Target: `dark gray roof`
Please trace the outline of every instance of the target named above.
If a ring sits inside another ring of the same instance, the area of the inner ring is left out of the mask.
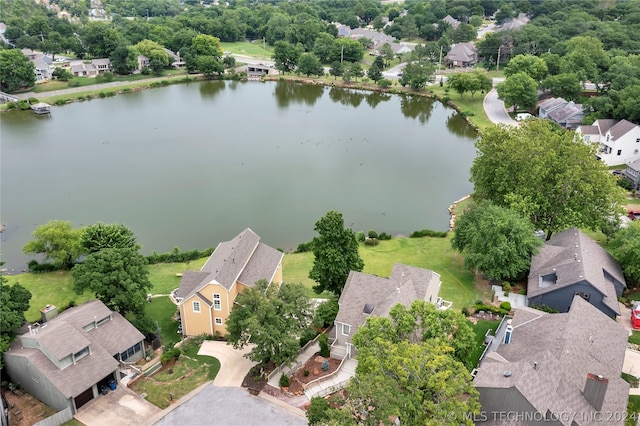
[[[76,396],[118,368],[118,362],[113,356],[144,340],[144,336],[124,318],[119,313],[110,311],[101,301],[96,300],[68,309],[39,327],[36,334],[25,333],[13,345],[9,355],[25,357],[67,398]],[[60,360],[89,346],[91,354],[77,361],[77,363],[60,370],[41,350],[21,347],[22,339],[36,339],[44,349]],[[93,322],[111,316],[110,320],[91,330],[84,332],[83,327]]]
[[[591,125],[590,126],[586,125],[583,125],[579,127],[580,132],[584,134],[591,135],[598,135],[600,134],[599,129],[597,126]]]
[[[363,312],[366,304],[373,305],[372,316],[387,316],[391,308],[399,302],[408,307],[416,299],[424,300],[430,286],[438,286],[440,282],[439,275],[429,270],[401,264],[395,264],[389,278],[382,278],[374,275],[351,271],[339,300],[339,311],[335,321],[349,325],[353,328],[350,336],[354,335],[356,329],[365,322],[368,315]]]
[[[610,128],[614,126],[617,122],[615,119],[599,119],[595,121],[593,125],[597,125],[599,129],[601,134],[605,134]]]
[[[556,109],[564,106],[569,103],[565,100],[566,99],[560,98],[551,97],[539,103],[538,107],[548,113]]]
[[[603,302],[610,308],[619,315],[619,310],[614,283],[606,279],[604,272],[605,271],[625,287],[626,285],[622,271],[618,263],[602,247],[575,227],[556,234],[548,241],[532,259],[527,291],[528,298],[554,291],[560,288],[566,287],[582,281],[587,281],[598,291],[604,295]],[[545,286],[541,285],[540,277],[554,273],[557,278],[555,284]]]
[[[238,281],[251,287],[260,279],[272,280],[283,258],[283,253],[260,242],[260,237],[248,228],[231,240],[220,243],[199,272],[185,272],[182,278],[180,288],[176,291],[176,295],[184,300],[198,293],[201,288],[210,283],[218,283],[228,290]]]
[[[623,119],[612,126],[609,130],[614,140],[616,140],[624,135],[636,127],[636,124]]]
[[[469,62],[477,59],[477,50],[473,42],[468,42],[464,43],[458,43],[453,45],[450,50],[446,55],[445,59],[449,61],[456,61]]]
[[[481,393],[484,388],[515,388],[527,399],[538,412],[544,414],[549,410],[553,412],[593,413],[597,410],[582,396],[588,374],[601,375],[609,381],[601,412],[624,412],[627,404],[629,385],[620,377],[625,355],[628,334],[627,330],[577,295],[568,313],[558,314],[549,314],[526,307],[517,309],[512,322],[513,328],[511,344],[501,344],[496,352],[488,354],[479,368],[474,383]],[[597,424],[597,416],[580,416],[579,425]],[[561,419],[563,424],[570,425],[572,420]],[[505,371],[510,371],[510,375],[506,378]],[[504,410],[508,411],[511,407],[505,405]]]
[[[565,123],[569,120],[578,116],[578,119],[573,121],[581,122],[584,115],[583,109],[581,104],[577,104],[570,102],[566,104],[549,112],[548,117],[554,121],[558,123]]]

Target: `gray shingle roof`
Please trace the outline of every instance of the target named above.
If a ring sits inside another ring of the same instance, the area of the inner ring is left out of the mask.
[[[612,127],[617,123],[617,121],[613,119],[598,119],[593,125],[597,125],[600,130],[600,134],[604,134]]]
[[[25,357],[67,398],[77,396],[91,386],[111,373],[118,368],[118,362],[113,356],[144,340],[144,336],[124,318],[119,313],[110,311],[101,301],[96,300],[68,309],[39,327],[37,334],[33,335],[26,333],[13,343],[10,355]],[[21,338],[37,340],[41,346],[60,360],[89,346],[91,354],[77,361],[77,363],[60,370],[40,349],[21,348]],[[109,317],[110,314],[112,319],[89,331],[84,331],[83,327],[93,322]]]
[[[588,126],[587,125],[583,125],[579,127],[581,133],[588,135],[599,135],[599,128],[596,126],[592,125]]]
[[[356,329],[365,322],[368,315],[363,313],[366,303],[374,306],[371,316],[387,316],[391,308],[399,302],[408,307],[416,299],[424,300],[430,286],[436,286],[440,284],[439,275],[429,270],[401,264],[395,264],[389,278],[382,278],[374,275],[351,271],[339,300],[339,311],[335,321],[349,325],[353,328],[350,337],[354,335]]]
[[[623,136],[630,131],[636,127],[636,124],[623,119],[612,126],[609,130],[614,140],[616,140]]]
[[[511,323],[514,327],[511,344],[501,344],[496,352],[486,356],[474,380],[475,386],[482,392],[482,388],[514,388],[522,394],[538,412],[544,414],[549,410],[553,412],[592,413],[597,412],[583,395],[587,374],[601,375],[609,381],[601,412],[624,412],[627,402],[629,385],[620,377],[625,354],[628,331],[577,295],[568,313],[558,314],[549,314],[529,308],[518,308]],[[578,420],[579,425],[597,424],[597,417],[592,416],[593,421],[589,421],[589,416],[585,415]],[[563,424],[570,425],[572,420],[561,419]],[[510,371],[511,375],[506,377],[504,371]],[[507,411],[512,407],[504,406]]]
[[[638,159],[628,164],[627,167],[631,169],[636,171],[640,171],[640,159]]]
[[[569,103],[565,100],[566,99],[560,98],[551,97],[539,103],[539,108],[547,112],[548,113],[558,108],[560,108],[564,106]]]
[[[571,118],[575,117],[579,115],[584,115],[581,104],[577,104],[570,102],[566,104],[555,109],[548,114],[549,118],[558,123],[564,123]],[[578,121],[582,121],[581,117]]]
[[[237,280],[250,287],[261,278],[271,281],[281,262],[284,255],[283,253],[260,242],[260,237],[248,228],[231,240],[220,243],[199,272],[184,272],[180,287],[176,292],[177,296],[186,299],[198,293],[203,286],[213,282],[220,284],[229,290]]]
[[[615,312],[619,314],[619,310],[614,283],[606,279],[604,270],[624,286],[626,285],[622,271],[617,262],[601,247],[578,229],[574,227],[556,234],[548,241],[532,259],[527,291],[528,298],[543,294],[584,281],[589,282],[594,288],[605,296],[603,302]],[[544,287],[540,285],[540,277],[554,273],[557,278],[555,284]]]
[[[450,50],[445,57],[446,60],[451,61],[456,61],[469,62],[477,60],[477,50],[473,42],[468,42],[464,43],[458,43],[453,45]]]

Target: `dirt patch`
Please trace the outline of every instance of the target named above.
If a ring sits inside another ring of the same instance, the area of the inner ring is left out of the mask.
[[[2,391],[11,408],[10,413],[11,419],[10,426],[30,426],[56,413],[54,409],[41,402],[32,396],[26,393],[18,391],[18,395],[8,391]]]
[[[338,370],[340,364],[340,360],[335,359],[328,357],[323,357],[317,352],[301,367],[296,372],[294,376],[297,381],[302,384],[306,384],[310,382],[331,374]],[[326,360],[328,368],[329,369],[325,370],[322,367]],[[305,371],[307,371],[308,375],[305,375]]]
[[[254,395],[259,394],[268,382],[267,377],[276,367],[273,362],[270,362],[266,364],[259,364],[252,367],[248,374],[244,378],[241,386],[248,388],[249,392]]]

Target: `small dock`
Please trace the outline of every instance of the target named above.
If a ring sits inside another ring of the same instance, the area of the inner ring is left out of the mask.
[[[46,103],[35,103],[37,104],[31,105],[31,107],[32,111],[37,114],[50,114],[51,110],[51,105],[50,105]]]

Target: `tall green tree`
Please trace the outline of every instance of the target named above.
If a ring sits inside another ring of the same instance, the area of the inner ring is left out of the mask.
[[[411,62],[404,68],[402,77],[400,79],[400,83],[403,87],[407,85],[413,89],[420,89],[424,88],[429,80],[434,74],[435,68],[430,62],[424,62],[420,63],[416,62]]]
[[[85,290],[89,290],[110,309],[118,312],[124,316],[131,314],[138,316],[144,316],[144,307],[147,302],[147,295],[153,286],[148,277],[147,259],[135,249],[129,248],[106,248],[99,251],[89,254],[83,262],[76,265],[72,270],[72,275],[74,282],[74,291],[78,294],[82,294]]]
[[[147,57],[152,61],[155,60],[161,62],[165,66],[169,66],[169,57],[168,53],[164,50],[164,46],[151,40],[146,39],[141,41],[134,46],[137,51],[141,54]]]
[[[80,237],[83,230],[74,228],[71,222],[59,220],[53,220],[45,224],[38,227],[31,235],[35,238],[23,246],[24,254],[42,255],[46,260],[50,260],[55,267],[66,269],[70,269],[81,254]]]
[[[537,82],[526,73],[518,73],[509,77],[497,86],[497,91],[499,96],[504,102],[507,107],[513,106],[514,111],[518,111],[519,107],[526,109],[532,109],[536,104],[538,98],[537,93]]]
[[[545,60],[537,56],[529,54],[520,54],[512,58],[504,69],[505,76],[509,77],[519,73],[525,73],[538,83],[539,83],[547,76],[548,70]]]
[[[331,67],[330,67],[329,72],[336,80],[337,78],[338,77],[343,76],[344,72],[344,68],[343,64],[339,61],[335,61],[331,63]]]
[[[610,217],[616,217],[622,213],[621,205],[624,201],[623,190],[617,186],[615,178],[607,169],[606,165],[595,157],[596,146],[575,141],[573,133],[560,128],[546,120],[529,120],[515,128],[497,126],[487,129],[476,143],[477,155],[471,169],[471,180],[474,184],[474,197],[478,200],[489,200],[500,206],[511,208],[531,220],[535,227],[545,231],[548,240],[553,233],[573,226],[595,230],[600,230]]]
[[[626,227],[619,230],[610,242],[608,247],[616,260],[620,263],[626,278],[636,284],[640,284],[640,221],[636,220]]]
[[[313,289],[319,294],[325,290],[340,296],[350,271],[362,271],[364,264],[358,253],[358,244],[354,231],[344,227],[344,220],[342,214],[336,211],[330,211],[317,222],[314,229],[319,235],[312,240],[314,263],[310,272],[309,277],[318,283]]]
[[[484,202],[475,205],[456,218],[452,247],[464,255],[465,265],[470,268],[476,268],[482,271],[487,278],[495,280],[522,278],[525,272],[529,269],[532,256],[542,244],[542,240],[534,235],[534,226],[530,221],[511,209],[494,205],[490,202]]]
[[[23,87],[32,87],[35,83],[34,64],[18,49],[6,49],[0,51],[0,91],[12,92]]]
[[[249,344],[255,344],[248,356],[253,361],[264,363],[272,360],[276,365],[290,361],[297,355],[300,348],[299,339],[301,332],[309,326],[312,318],[309,299],[306,295],[304,286],[300,284],[269,284],[265,279],[256,282],[254,287],[244,290],[237,298],[231,313],[227,321],[228,341],[236,348],[242,348]]]
[[[211,56],[216,58],[220,58],[223,54],[223,50],[219,38],[210,35],[204,34],[200,34],[193,38],[191,45],[191,51],[197,56]]]
[[[283,73],[294,71],[298,64],[298,61],[304,50],[301,45],[294,45],[286,41],[279,41],[275,43],[273,57],[275,63],[275,67]]]
[[[364,71],[361,66],[359,62],[355,62],[348,65],[347,72],[349,78],[354,78],[356,82],[358,78],[364,76]]]
[[[140,249],[133,231],[125,225],[116,223],[106,224],[101,222],[87,226],[82,230],[80,238],[80,244],[84,253],[89,254],[94,253],[107,248],[128,248],[136,250]]]
[[[561,97],[567,100],[578,100],[582,91],[582,86],[577,75],[572,73],[564,73],[560,74],[548,76],[542,83],[541,88],[548,90],[551,95],[557,97]]]
[[[320,76],[324,74],[324,70],[322,65],[320,61],[316,55],[312,53],[303,53],[299,59],[297,68],[297,72],[309,76],[313,75]]]
[[[383,78],[382,72],[384,67],[384,61],[382,56],[376,56],[372,64],[369,68],[367,72],[367,76],[372,80],[376,82]]]
[[[15,330],[22,326],[26,321],[24,313],[29,309],[29,303],[32,295],[30,291],[18,283],[11,285],[6,285],[6,278],[0,274],[0,368],[3,368],[3,358],[1,355],[8,350],[10,344],[15,338]]]

